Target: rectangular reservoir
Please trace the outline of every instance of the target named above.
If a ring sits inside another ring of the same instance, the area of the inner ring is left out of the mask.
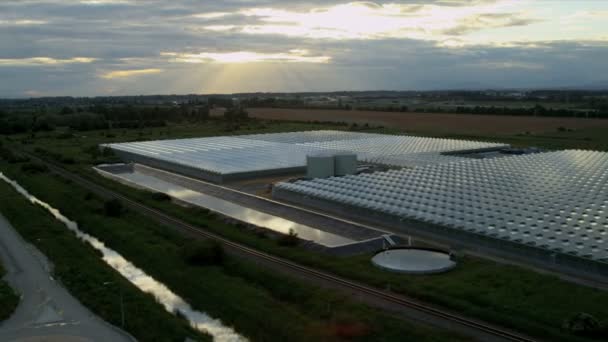
[[[327,232],[249,208],[221,199],[201,193],[137,171],[128,171],[115,168],[110,172],[111,168],[102,169],[96,168],[95,170],[104,176],[132,186],[156,192],[164,193],[174,198],[193,205],[207,209],[239,221],[275,231],[286,235],[292,230],[296,232],[301,239],[308,240],[327,247],[335,247],[350,244],[356,242],[355,240],[335,234]]]

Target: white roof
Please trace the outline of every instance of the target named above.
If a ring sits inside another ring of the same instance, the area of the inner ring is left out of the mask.
[[[278,184],[278,188],[355,206],[379,211],[406,218],[412,218],[449,227],[560,252],[572,254],[596,260],[608,261],[608,153],[577,150],[562,151],[489,159],[473,160],[352,176]]]
[[[502,144],[460,140],[387,135],[327,130],[283,133],[168,140],[148,141],[105,145],[115,150],[128,152],[176,164],[195,168],[213,173],[223,174],[302,167],[306,166],[306,155],[324,152],[332,153],[347,152],[356,153],[359,160],[398,166],[412,166],[465,160],[462,158],[441,155],[440,152],[449,152],[507,146]]]

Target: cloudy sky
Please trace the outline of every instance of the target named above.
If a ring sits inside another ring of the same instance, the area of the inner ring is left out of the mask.
[[[78,96],[140,94],[224,93],[259,91],[315,91],[392,89],[396,90],[474,88],[545,87],[608,85],[608,0],[418,0],[383,2],[304,1],[282,0],[1,0],[0,5],[0,97],[24,97],[70,95]]]

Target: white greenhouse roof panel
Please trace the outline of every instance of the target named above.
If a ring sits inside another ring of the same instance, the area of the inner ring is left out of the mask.
[[[353,140],[381,136],[380,134],[375,134],[343,131],[321,130],[315,131],[305,131],[297,132],[275,133],[248,135],[241,136],[242,138],[256,140],[293,144],[308,143],[332,141]]]
[[[166,169],[205,179],[222,182],[224,175],[231,175],[235,178],[244,178],[273,173],[303,171],[306,165],[306,155],[325,151],[331,153],[348,152],[357,154],[358,160],[381,163],[397,166],[413,166],[456,161],[460,158],[440,154],[447,152],[505,147],[501,144],[459,140],[427,138],[326,130],[268,134],[148,141],[112,144],[105,145],[117,152],[123,159]]]
[[[602,152],[575,150],[560,151],[490,159],[472,160],[352,176],[277,184],[276,189],[325,200],[335,203],[377,211],[402,218],[414,219],[491,237],[537,247],[555,252],[574,255],[598,261],[608,262],[608,153]]]
[[[306,156],[311,153],[325,152],[328,150],[314,147],[245,139],[234,137],[218,137],[216,138],[209,138],[153,141],[116,144],[107,145],[117,152],[127,152],[148,157],[157,160],[190,167],[197,169],[223,174],[298,167],[306,166]]]
[[[371,135],[373,136],[354,140],[339,140],[308,143],[303,145],[331,149],[346,150],[358,153],[362,159],[369,159],[380,156],[395,156],[416,153],[427,153],[431,152],[442,153],[450,153],[505,148],[509,145],[499,143],[449,139],[409,136],[379,135]]]

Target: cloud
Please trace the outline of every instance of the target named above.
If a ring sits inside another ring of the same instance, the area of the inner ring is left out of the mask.
[[[48,23],[49,22],[44,20],[26,19],[8,20],[0,19],[0,26],[18,26],[39,25],[43,25]]]
[[[70,64],[79,64],[92,63],[97,59],[86,57],[77,57],[66,59],[58,59],[47,57],[30,57],[28,58],[12,58],[6,59],[0,58],[0,66],[9,67],[39,66],[56,66]]]
[[[106,5],[125,4],[129,4],[133,3],[133,1],[127,0],[81,0],[79,1],[81,4],[88,5]]]
[[[0,8],[0,96],[22,96],[30,89],[46,95],[78,95],[276,91],[363,89],[434,89],[438,88],[568,86],[602,81],[608,70],[608,28],[603,19],[608,8],[606,1],[572,2],[556,1],[550,6],[542,6],[533,0],[420,0],[358,2],[343,0],[236,0],[214,1],[186,0],[2,0]],[[139,70],[162,70],[147,73]]]
[[[527,17],[525,13],[481,13],[483,14],[472,15],[459,20],[457,25],[442,32],[448,35],[463,35],[475,31],[492,28],[496,28],[520,26],[526,26],[531,24],[540,22],[542,20],[539,19]]]
[[[307,63],[328,63],[332,58],[328,56],[310,56],[308,50],[303,50],[293,49],[286,53],[282,52],[278,53],[263,53],[247,51],[225,52],[180,53],[172,52],[162,52],[161,56],[169,57],[172,62],[187,63],[208,63],[212,62],[223,63],[246,63],[269,62]]]
[[[164,70],[155,68],[148,69],[144,69],[124,70],[118,70],[106,72],[100,75],[101,78],[108,79],[127,78],[144,75],[155,74],[161,73]]]
[[[491,28],[517,26],[523,26],[538,22],[537,19],[530,18],[523,12],[503,12],[507,2],[487,1],[467,2],[468,6],[462,1],[450,2],[451,6],[441,6],[434,4],[378,4],[371,2],[354,2],[300,11],[272,8],[252,8],[241,12],[244,16],[257,18],[261,23],[241,26],[241,32],[252,34],[271,34],[320,39],[369,39],[408,38],[428,40],[442,40],[447,35],[458,35]]]

